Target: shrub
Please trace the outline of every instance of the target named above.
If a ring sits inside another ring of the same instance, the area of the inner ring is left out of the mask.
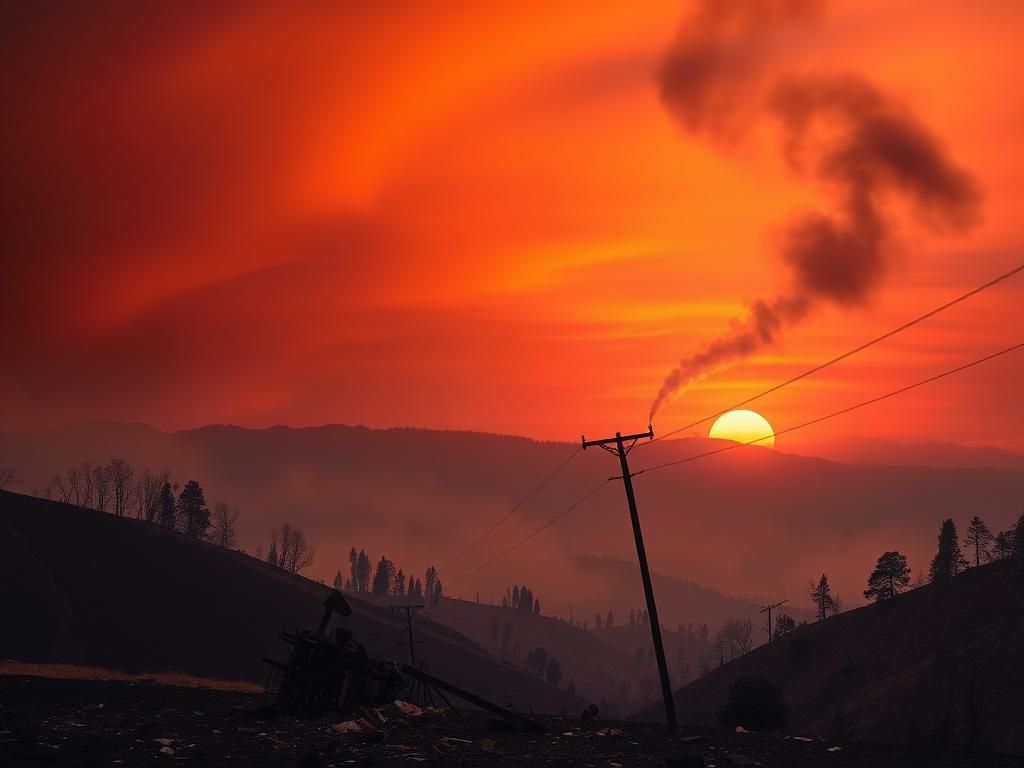
[[[784,700],[783,689],[764,678],[742,677],[732,682],[729,688],[727,701],[719,711],[719,721],[728,729],[739,725],[751,730],[778,730],[784,728],[788,719],[789,709]]]

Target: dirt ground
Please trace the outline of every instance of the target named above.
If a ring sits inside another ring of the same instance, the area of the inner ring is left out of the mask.
[[[283,766],[378,766],[428,764],[450,766],[586,766],[592,768],[624,768],[628,766],[681,766],[685,768],[752,766],[806,768],[861,766],[884,768],[907,766],[938,768],[1024,766],[1021,758],[924,752],[881,746],[827,743],[817,739],[684,728],[671,738],[657,724],[586,722],[573,718],[542,718],[546,734],[512,730],[481,713],[436,712],[408,718],[391,708],[384,711],[385,723],[371,712],[364,714],[374,727],[343,734],[331,727],[347,718],[331,717],[313,721],[274,716],[262,694],[168,686],[145,680],[51,679],[21,675],[0,675],[0,766],[148,766],[161,764]]]

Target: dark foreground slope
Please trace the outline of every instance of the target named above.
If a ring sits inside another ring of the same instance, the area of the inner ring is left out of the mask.
[[[284,625],[314,627],[320,618],[326,587],[283,572],[258,560],[140,522],[30,497],[0,491],[0,607],[0,658],[98,665],[120,670],[148,672],[174,670],[209,677],[260,681],[265,677],[264,655],[282,658],[285,649],[276,636]],[[462,635],[426,619],[419,626],[420,653],[435,674],[498,702],[541,711],[576,710],[580,702],[522,671],[503,665]],[[386,659],[402,655],[402,627],[397,616],[383,608],[352,599],[354,614],[343,621],[370,652]]]
[[[985,748],[1024,755],[1024,557],[1018,557],[972,569],[952,579],[923,587],[879,604],[865,607],[801,628],[786,637],[719,668],[675,693],[681,721],[713,725],[731,682],[740,676],[762,676],[782,686],[791,711],[789,728],[846,740],[881,741],[959,749]],[[652,705],[641,714],[657,718],[661,709]]]

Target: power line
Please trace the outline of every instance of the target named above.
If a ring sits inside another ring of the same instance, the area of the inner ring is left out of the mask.
[[[455,563],[492,533],[541,490],[544,486],[567,466],[583,448],[578,447],[524,497],[482,534],[474,540],[438,570],[439,574]]]
[[[634,475],[658,470],[719,454],[742,447],[759,443],[776,436],[799,430],[893,397],[968,369],[1007,354],[1024,348],[1024,342],[1022,342],[957,367],[887,393],[799,424],[795,425],[743,443],[733,443],[713,450],[642,469]]]
[[[890,398],[955,374],[1018,350],[1024,349],[1024,341],[1012,346],[925,379],[862,402],[744,443],[732,443],[721,448],[643,469],[638,472],[632,473],[634,477],[650,472],[685,463],[761,442],[771,437],[788,433],[804,428]],[[478,573],[504,557],[559,521],[598,492],[609,483],[620,478],[614,477],[605,480],[591,490],[585,495],[528,535],[481,565],[452,582],[450,587]]]
[[[914,319],[832,359],[818,365],[802,373],[716,413],[662,435],[649,442],[656,442],[697,426],[764,397],[846,359],[866,349],[892,337],[1010,278],[1024,270],[1023,263],[960,296]]]
[[[556,523],[590,498],[612,481],[619,478],[608,478],[596,486],[579,499],[535,530],[486,562],[447,585],[449,589],[460,582],[478,573],[512,552],[542,532]]]

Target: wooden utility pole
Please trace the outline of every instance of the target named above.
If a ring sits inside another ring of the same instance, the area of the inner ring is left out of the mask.
[[[767,612],[768,625],[767,629],[768,633],[768,642],[772,642],[772,610],[788,602],[788,599],[763,607],[759,613],[763,613]]]
[[[653,430],[649,425],[648,432],[624,436],[617,432],[613,438],[587,441],[584,435],[582,439],[582,449],[594,446],[600,447],[619,458],[626,495],[629,508],[650,623],[653,644],[658,665],[668,730],[674,734],[678,728],[674,703],[652,584],[635,498],[627,457],[629,452],[639,439],[653,439]],[[628,440],[629,446],[624,445]]]

